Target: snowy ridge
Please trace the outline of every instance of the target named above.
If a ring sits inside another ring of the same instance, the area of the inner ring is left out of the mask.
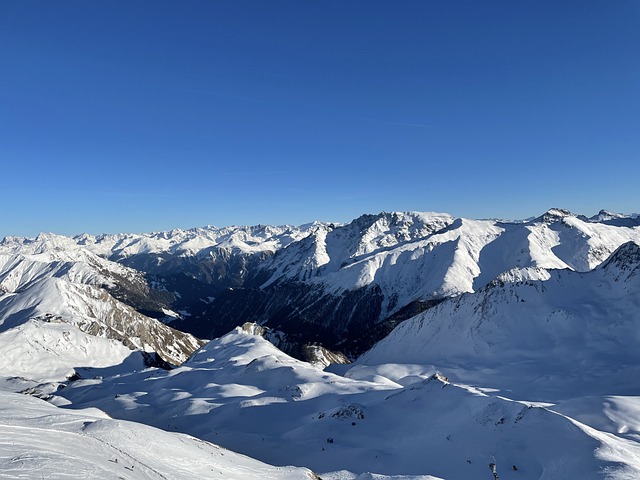
[[[30,241],[5,240],[0,248],[0,341],[8,350],[20,352],[17,341],[21,341],[25,350],[30,352],[29,357],[18,361],[21,367],[12,373],[39,380],[37,362],[51,364],[46,378],[72,373],[74,367],[105,366],[105,362],[119,363],[131,354],[131,349],[157,353],[167,361],[178,365],[203,343],[190,335],[175,331],[155,320],[140,314],[132,308],[117,300],[105,289],[129,284],[141,289],[147,285],[140,273],[104,259],[78,246],[67,238],[49,234]],[[36,341],[24,335],[25,331],[38,332]],[[2,365],[1,371],[11,371],[11,364]]]
[[[637,333],[640,328],[640,248],[634,241],[621,246],[611,257],[595,270],[583,273],[566,270],[547,271],[542,280],[503,276],[475,294],[468,294],[448,300],[398,326],[394,331],[358,360],[357,364],[370,365],[392,363],[436,364],[449,375],[464,381],[472,378],[486,386],[508,389],[523,398],[554,401],[578,394],[632,394],[636,387],[632,381],[640,372],[640,358]]]
[[[220,228],[211,226],[186,230],[176,229],[170,231],[156,232],[145,234],[122,234],[93,236],[85,234],[73,238],[74,242],[101,256],[111,258],[124,258],[134,255],[154,253],[167,253],[180,256],[194,256],[208,249],[215,247],[238,251],[244,253],[254,253],[266,251],[275,251],[303,238],[314,228],[323,224],[319,223],[314,223],[295,227],[286,225],[280,226],[259,225],[255,226],[233,226]]]
[[[382,315],[388,315],[414,300],[453,296],[478,290],[498,275],[514,268],[571,269],[583,272],[594,268],[622,244],[629,241],[640,242],[640,227],[608,225],[592,219],[585,221],[565,210],[553,209],[531,222],[504,222],[493,220],[479,220],[457,219],[445,214],[394,213],[363,216],[347,225],[335,228],[325,227],[267,260],[262,267],[273,273],[262,288],[291,281],[316,283],[335,293],[375,285],[380,288],[387,302]]]

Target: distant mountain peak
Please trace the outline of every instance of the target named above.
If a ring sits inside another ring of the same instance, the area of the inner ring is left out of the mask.
[[[603,209],[601,209],[597,214],[589,218],[589,221],[595,222],[599,222],[616,219],[626,218],[629,216],[622,214],[613,212]]]
[[[568,210],[560,208],[551,208],[541,216],[534,219],[534,222],[552,223],[563,219],[567,217],[574,216],[574,214]]]

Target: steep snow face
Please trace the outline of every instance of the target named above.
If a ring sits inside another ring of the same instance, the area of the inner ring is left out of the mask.
[[[96,256],[63,237],[52,235],[42,235],[31,241],[6,240],[0,247],[0,332],[6,342],[21,342],[32,358],[52,365],[48,371],[39,372],[22,363],[20,374],[37,380],[42,373],[47,378],[85,366],[102,366],[110,362],[118,363],[131,354],[130,348],[157,353],[167,361],[178,365],[203,343],[190,335],[175,331],[155,320],[142,315],[130,307],[117,300],[103,288],[148,288],[140,273]],[[24,331],[37,332],[38,342],[30,340]],[[68,349],[70,337],[74,338],[74,346]],[[16,344],[6,347],[17,351],[20,347]],[[88,339],[85,333],[101,339]],[[91,349],[84,348],[91,344]]]
[[[621,244],[631,240],[640,242],[640,227],[617,226],[581,219],[565,210],[553,209],[531,222],[508,222],[459,219],[443,214],[397,213],[363,216],[344,226],[319,228],[311,235],[281,251],[263,263],[262,268],[270,273],[270,278],[262,285],[263,289],[293,281],[319,285],[321,291],[338,295],[345,291],[375,286],[379,288],[385,300],[381,314],[383,318],[413,301],[453,296],[478,290],[498,275],[514,268],[570,269],[587,272],[603,261]]]
[[[506,478],[515,464],[518,477],[527,480],[543,478],[632,478],[640,473],[640,448],[634,440],[599,431],[545,408],[490,395],[474,388],[453,384],[440,375],[427,375],[416,367],[395,365],[383,366],[366,380],[357,378],[357,374],[340,377],[290,358],[261,338],[238,329],[206,345],[181,367],[175,370],[125,374],[114,378],[80,380],[57,392],[54,401],[61,404],[70,402],[74,408],[93,405],[122,418],[150,423],[168,430],[187,432],[274,464],[300,464],[318,471],[323,479],[386,479],[368,472],[385,475],[410,475],[411,479],[434,475],[438,478],[456,479],[483,478],[487,475],[487,464],[495,458],[501,475]],[[397,381],[387,378],[398,373]]]
[[[264,266],[273,273],[270,279],[264,286],[284,280],[292,280],[303,281],[313,277],[335,273],[375,252],[387,250],[424,237],[447,226],[454,220],[447,214],[412,213],[382,213],[378,215],[364,215],[344,226],[326,225],[319,228],[293,248],[289,248],[273,258],[272,262]],[[366,272],[339,284],[335,288],[356,288],[369,283],[364,279],[358,284],[358,278],[366,276]]]
[[[636,389],[635,380],[640,372],[640,274],[640,246],[631,242],[621,246],[607,261],[593,271],[581,273],[568,270],[544,272],[545,280],[533,280],[540,270],[528,270],[524,275],[504,274],[477,293],[464,295],[447,301],[399,325],[394,331],[358,360],[361,365],[396,363],[435,364],[453,378],[478,382],[485,386],[508,389],[521,398],[555,401],[577,395],[632,394]]]
[[[257,479],[308,480],[317,479],[316,475],[304,468],[270,466],[187,435],[172,433],[130,422],[114,420],[96,409],[81,411],[62,410],[40,400],[13,393],[0,392],[0,437],[11,440],[0,442],[0,478],[125,478],[133,480],[189,479],[252,480]]]

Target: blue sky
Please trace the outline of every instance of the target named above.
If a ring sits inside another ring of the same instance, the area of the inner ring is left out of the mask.
[[[458,216],[524,218],[557,206],[592,215],[601,208],[628,213],[640,210],[640,4],[637,0],[601,1],[278,1],[162,1],[106,2],[0,1],[0,235],[34,235],[43,230],[64,233],[138,232],[191,226],[349,220],[361,214],[395,210],[445,211]]]

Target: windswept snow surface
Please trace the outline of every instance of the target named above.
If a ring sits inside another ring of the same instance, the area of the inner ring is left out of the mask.
[[[82,411],[63,410],[38,399],[0,391],[0,478],[13,479],[21,478],[36,479],[122,479],[135,480],[200,479],[243,480],[267,479],[298,480],[318,478],[307,469],[270,466],[187,435],[172,433],[132,422],[114,420],[95,408]]]
[[[353,375],[337,376],[286,356],[262,338],[238,329],[206,345],[181,367],[170,372],[150,371],[109,378],[80,380],[57,392],[54,403],[75,407],[96,406],[112,415],[153,425],[171,431],[177,430],[214,442],[268,463],[306,466],[331,479],[380,478],[373,474],[423,479],[427,475],[450,479],[485,478],[488,472],[487,466],[494,458],[504,470],[502,478],[509,478],[514,464],[520,479],[582,478],[634,478],[640,475],[640,445],[633,440],[595,429],[534,403],[518,402],[483,392],[479,389],[450,383],[442,376],[429,374],[418,366],[389,365],[365,372],[368,367],[352,367]]]

